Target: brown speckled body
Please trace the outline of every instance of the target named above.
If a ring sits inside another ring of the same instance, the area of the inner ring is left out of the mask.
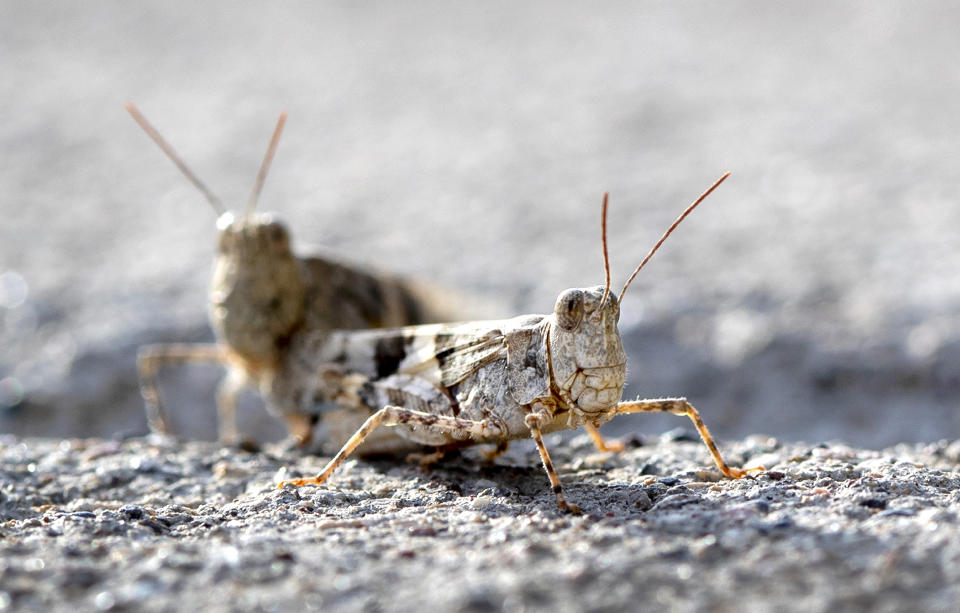
[[[620,307],[612,294],[602,310],[598,309],[604,287],[582,290],[585,313],[576,333],[558,326],[555,315],[530,315],[500,321],[418,326],[390,330],[332,331],[310,349],[289,351],[288,358],[300,357],[299,366],[324,375],[297,379],[315,381],[310,402],[321,400],[350,404],[366,417],[385,406],[396,405],[431,414],[489,422],[489,429],[477,437],[426,427],[397,426],[396,435],[421,444],[439,446],[471,438],[472,442],[489,442],[530,437],[524,419],[531,412],[543,412],[551,418],[541,426],[548,432],[589,423],[598,425],[610,419],[621,396],[625,379],[625,356],[616,324]],[[286,392],[291,386],[285,382],[280,388]]]
[[[576,506],[568,504],[543,440],[543,433],[585,426],[600,450],[616,450],[619,446],[606,443],[596,429],[617,414],[640,412],[669,412],[691,418],[720,470],[728,477],[743,477],[747,472],[727,466],[696,410],[683,397],[621,402],[626,375],[626,359],[618,326],[621,304],[610,288],[605,236],[607,199],[605,195],[602,216],[604,255],[607,283],[603,286],[561,292],[550,315],[529,315],[506,320],[357,332],[335,331],[317,336],[310,346],[287,353],[298,360],[297,367],[313,373],[314,386],[303,393],[306,401],[321,399],[339,404],[355,423],[364,420],[319,475],[311,479],[296,479],[280,483],[298,486],[324,483],[342,462],[372,436],[379,435],[381,425],[392,426],[397,438],[442,449],[476,443],[495,443],[499,452],[508,440],[533,437],[560,509],[576,511]],[[685,211],[631,276],[620,295],[674,227],[725,178],[726,174]]]

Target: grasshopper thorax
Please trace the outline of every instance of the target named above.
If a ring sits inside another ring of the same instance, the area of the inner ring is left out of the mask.
[[[564,290],[558,297],[549,329],[548,346],[553,380],[561,399],[571,411],[588,419],[596,419],[615,408],[621,397],[626,375],[626,358],[617,324],[619,317],[619,302],[613,292],[609,292],[604,302],[605,286],[598,286],[593,288]]]
[[[279,349],[295,329],[302,323],[304,307],[304,292],[299,265],[291,250],[289,233],[283,224],[267,213],[254,213],[238,218],[228,211],[217,220],[219,234],[217,251],[210,291],[210,320],[217,337],[242,359],[257,364],[270,364],[277,358]]]

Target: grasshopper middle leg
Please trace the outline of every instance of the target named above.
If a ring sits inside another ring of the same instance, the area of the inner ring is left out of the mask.
[[[596,427],[589,423],[586,423],[585,427],[596,449],[601,452],[612,452],[617,453],[622,452],[626,449],[624,443],[619,441],[608,441],[599,431]]]
[[[499,431],[487,420],[477,421],[422,412],[396,406],[386,406],[369,417],[316,477],[307,479],[300,479],[284,481],[278,484],[278,488],[288,485],[300,486],[307,485],[318,485],[324,483],[342,462],[380,425],[392,426],[397,425],[426,426],[452,433],[465,434],[473,438],[487,437]]]
[[[198,363],[223,364],[225,356],[222,348],[215,344],[161,344],[141,347],[137,355],[137,360],[141,394],[144,400],[147,420],[151,431],[163,434],[169,434],[169,428],[162,405],[157,380],[157,373],[162,366]]]
[[[729,467],[722,457],[709,431],[703,422],[697,410],[683,398],[666,398],[662,399],[652,399],[621,402],[617,407],[617,414],[623,414],[645,412],[667,412],[677,415],[689,417],[694,424],[701,438],[707,447],[716,465],[723,474],[730,478],[741,478],[750,472],[763,471],[764,467],[756,467],[745,470]]]
[[[507,451],[509,447],[509,441],[501,441],[496,444],[495,448],[489,451],[484,454],[484,459],[488,462],[493,462],[499,457]]]

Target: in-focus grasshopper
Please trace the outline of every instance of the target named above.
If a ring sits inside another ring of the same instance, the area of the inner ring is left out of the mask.
[[[558,296],[553,314],[520,316],[509,320],[409,327],[378,331],[332,331],[319,346],[314,361],[323,394],[366,419],[317,477],[280,482],[295,486],[324,483],[337,467],[381,425],[395,426],[394,432],[404,439],[442,449],[478,443],[496,443],[501,450],[508,440],[533,437],[560,509],[578,511],[577,507],[567,503],[542,437],[546,433],[585,426],[599,448],[605,447],[597,428],[619,413],[667,412],[690,417],[720,470],[726,477],[739,478],[749,472],[727,466],[696,409],[681,397],[620,402],[626,375],[626,358],[618,328],[620,302],[631,282],[676,226],[730,174],[726,174],[689,206],[660,239],[626,282],[618,297],[610,288],[610,272],[606,241],[606,217],[608,197],[604,194],[601,225],[606,285],[583,289],[567,289]]]
[[[219,236],[210,291],[209,318],[217,340],[211,344],[165,344],[140,347],[137,367],[149,425],[153,432],[169,433],[157,383],[157,373],[160,366],[193,363],[214,363],[226,366],[227,374],[218,387],[219,439],[224,443],[238,442],[235,396],[246,385],[258,385],[270,412],[284,419],[290,436],[301,445],[309,442],[317,418],[315,404],[305,401],[290,403],[298,395],[296,378],[283,370],[289,350],[298,343],[298,338],[317,330],[389,327],[452,319],[444,310],[451,302],[425,285],[318,257],[297,257],[291,250],[289,230],[271,214],[257,213],[255,208],[287,117],[281,114],[242,217],[230,212],[191,170],[131,102],[125,106],[137,123],[201,192],[216,211]]]

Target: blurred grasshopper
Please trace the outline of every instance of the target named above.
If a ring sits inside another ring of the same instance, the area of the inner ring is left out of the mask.
[[[379,331],[332,331],[313,359],[325,387],[322,393],[366,419],[316,478],[283,481],[294,486],[324,483],[341,463],[380,425],[395,426],[399,437],[421,444],[449,448],[478,443],[496,443],[501,450],[509,440],[533,437],[560,509],[578,511],[577,506],[568,504],[541,435],[584,425],[599,448],[605,447],[597,428],[619,413],[667,412],[690,417],[720,470],[726,477],[741,478],[747,471],[727,466],[696,409],[682,397],[621,402],[626,372],[626,359],[618,327],[620,301],[633,279],[678,224],[730,174],[721,177],[678,218],[632,274],[618,296],[611,291],[606,239],[607,195],[604,195],[601,225],[606,284],[591,288],[566,290],[559,295],[552,315],[527,315],[508,320],[410,327]]]
[[[253,384],[258,386],[270,412],[284,419],[290,436],[300,444],[309,443],[316,418],[314,402],[291,403],[289,399],[298,397],[295,380],[283,371],[289,349],[297,343],[297,338],[316,330],[390,327],[450,319],[436,305],[443,301],[425,286],[327,259],[298,257],[292,253],[288,229],[271,215],[254,211],[286,119],[286,113],[281,114],[242,217],[228,211],[217,197],[203,184],[131,102],[125,106],[137,123],[203,194],[217,213],[218,245],[210,289],[209,318],[217,340],[211,344],[161,344],[141,347],[138,353],[138,369],[148,422],[152,432],[169,433],[155,375],[161,366],[194,363],[213,363],[222,365],[228,370],[217,391],[219,439],[226,444],[238,442],[235,396],[242,387]],[[278,377],[289,387],[278,390]]]

